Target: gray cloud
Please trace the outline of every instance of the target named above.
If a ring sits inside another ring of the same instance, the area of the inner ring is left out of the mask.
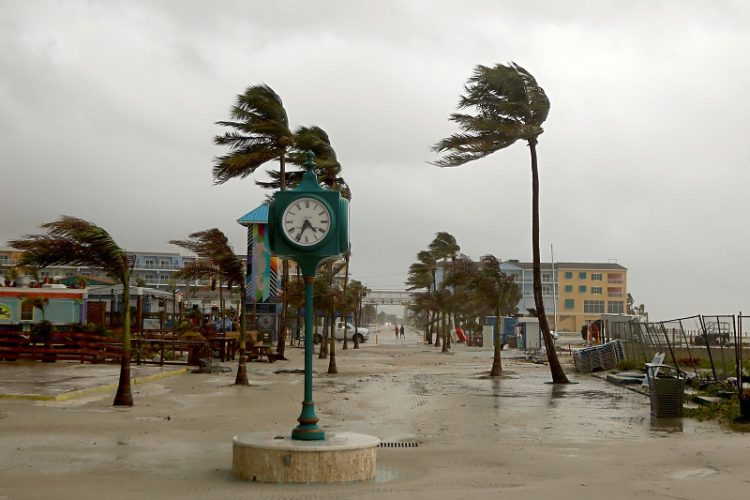
[[[521,143],[462,169],[440,170],[425,163],[435,158],[428,147],[456,129],[447,119],[474,65],[516,61],[531,71],[549,94],[553,106],[540,141],[542,249],[554,243],[556,260],[599,261],[615,259],[629,268],[629,289],[658,319],[703,312],[735,312],[748,302],[746,265],[748,160],[747,142],[750,71],[744,49],[750,45],[750,8],[742,2],[556,2],[548,1],[274,2],[120,2],[114,1],[24,2],[0,1],[0,162],[2,177],[0,237],[4,240],[37,230],[38,225],[64,213],[88,218],[109,229],[123,246],[140,249],[175,250],[165,242],[211,226],[221,227],[239,250],[244,246],[244,231],[234,220],[261,203],[266,194],[249,179],[212,187],[211,160],[222,152],[211,143],[235,96],[250,84],[268,83],[282,96],[293,126],[318,124],[329,132],[352,189],[353,273],[373,286],[400,287],[409,264],[439,230],[453,232],[467,254],[530,259],[530,174],[527,148]]]

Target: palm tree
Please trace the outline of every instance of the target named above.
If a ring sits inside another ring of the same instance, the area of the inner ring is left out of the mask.
[[[518,302],[522,296],[520,288],[514,281],[512,277],[505,275],[500,268],[500,260],[492,255],[487,255],[482,257],[478,265],[466,256],[461,256],[458,260],[453,272],[448,276],[447,283],[456,286],[460,286],[472,292],[475,300],[482,305],[485,310],[492,311],[498,322],[502,316],[511,315],[515,310]],[[489,376],[496,377],[502,374],[501,354],[502,342],[499,322],[495,329],[493,363]]]
[[[348,299],[352,304],[352,309],[355,329],[352,337],[354,345],[354,349],[359,349],[359,344],[360,336],[358,332],[358,328],[361,323],[362,317],[363,301],[369,290],[360,280],[352,280],[348,283],[347,290]]]
[[[328,188],[340,192],[345,199],[351,200],[351,191],[346,182],[339,174],[341,170],[341,166],[337,159],[335,151],[330,142],[328,134],[321,128],[317,126],[306,127],[301,125],[294,133],[294,142],[286,159],[286,163],[301,167],[308,161],[307,153],[312,151],[315,156],[315,171],[319,182]],[[256,184],[266,189],[279,189],[281,185],[281,170],[268,170],[268,174],[272,181],[260,181],[256,180]],[[286,186],[291,189],[299,185],[306,168],[302,168],[286,172]],[[279,338],[277,351],[283,353],[284,335],[286,328],[288,313],[288,303],[282,301],[282,312],[280,324],[282,334]],[[321,354],[328,351],[321,349]]]
[[[228,287],[234,284],[239,285],[241,298],[240,309],[240,337],[239,358],[235,384],[240,385],[249,385],[246,367],[246,351],[247,345],[246,322],[246,287],[244,267],[242,258],[234,253],[225,234],[217,228],[210,229],[190,234],[187,240],[173,240],[169,242],[189,250],[204,258],[187,264],[176,273],[177,277],[189,279],[219,279],[228,283]]]
[[[215,158],[213,170],[215,184],[221,184],[235,177],[243,178],[254,173],[257,168],[270,161],[279,160],[280,173],[280,189],[285,189],[285,158],[288,148],[294,143],[294,137],[289,127],[288,118],[281,99],[275,91],[265,84],[248,87],[243,94],[238,95],[236,103],[230,110],[231,121],[219,121],[215,123],[233,130],[214,137],[214,144],[229,147],[231,153]]]
[[[443,269],[444,275],[447,275],[445,264],[448,259],[453,263],[453,269],[455,269],[455,260],[460,251],[460,247],[457,242],[454,236],[446,232],[438,232],[433,240],[429,245],[429,249],[435,260],[443,260]],[[445,352],[450,345],[450,337],[445,330],[446,319],[444,316],[443,321],[443,351]],[[449,310],[444,313],[448,315],[448,323],[450,325],[451,311]],[[444,343],[447,339],[448,344]]]
[[[235,177],[243,178],[254,173],[260,166],[270,161],[279,160],[279,189],[286,189],[285,163],[287,151],[294,143],[294,136],[289,127],[288,117],[280,97],[275,91],[265,84],[248,87],[243,94],[238,95],[236,103],[230,110],[231,121],[220,121],[215,123],[233,130],[214,137],[214,144],[229,147],[230,152],[215,159],[213,173],[215,184],[221,184]],[[286,304],[284,304],[277,351],[278,359],[284,359],[285,337],[286,326],[285,321]],[[289,277],[287,259],[282,260],[282,290],[287,286]]]
[[[102,269],[108,277],[122,284],[123,288],[123,351],[118,385],[113,405],[118,406],[133,406],[133,401],[130,376],[130,361],[131,357],[129,284],[131,272],[131,260],[125,250],[119,247],[107,231],[91,222],[70,216],[63,216],[56,221],[43,224],[41,228],[46,230],[46,234],[36,235],[27,235],[23,238],[9,241],[9,246],[23,251],[20,261],[20,265],[44,267],[54,265],[72,265],[96,267]]]
[[[423,250],[417,253],[417,261],[410,266],[409,272],[406,283],[409,287],[408,290],[415,290],[425,288],[427,293],[436,290],[436,282],[437,262],[433,253],[427,250]],[[435,315],[437,314],[426,306],[428,313],[428,319],[425,334],[425,341],[432,344],[432,322],[436,321]],[[432,320],[429,319],[430,312],[433,312]],[[437,336],[435,341],[438,346],[439,344]]]
[[[569,383],[558,359],[544,309],[541,282],[541,272],[539,238],[539,186],[536,147],[539,135],[543,132],[542,125],[548,115],[550,104],[544,91],[528,71],[514,63],[506,65],[499,64],[491,67],[479,65],[465,86],[466,93],[460,99],[458,109],[473,108],[476,114],[453,113],[450,118],[458,124],[462,131],[440,141],[432,148],[436,153],[448,153],[433,163],[440,167],[457,167],[471,161],[483,158],[520,140],[527,141],[531,156],[532,184],[532,237],[533,259],[533,285],[534,297],[552,376],[553,383]]]

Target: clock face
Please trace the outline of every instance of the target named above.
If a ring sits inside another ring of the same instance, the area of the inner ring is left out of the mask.
[[[319,200],[309,197],[303,197],[294,201],[287,206],[282,215],[282,225],[285,236],[293,243],[299,246],[307,247],[319,243],[328,235],[331,225],[331,215],[327,207]]]

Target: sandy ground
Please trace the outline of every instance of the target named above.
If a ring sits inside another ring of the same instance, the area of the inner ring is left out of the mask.
[[[325,430],[370,433],[387,442],[404,441],[420,443],[415,448],[381,448],[378,452],[378,476],[372,481],[330,485],[287,485],[241,482],[231,475],[232,435],[252,431],[291,432],[301,409],[303,375],[289,372],[303,368],[302,349],[288,349],[289,362],[249,363],[250,388],[233,386],[233,374],[184,374],[134,386],[136,406],[129,409],[113,409],[110,391],[60,402],[0,399],[0,500],[133,498],[184,499],[398,498],[423,499],[503,498],[524,499],[628,499],[632,498],[727,499],[750,498],[750,436],[724,431],[715,424],[689,420],[651,421],[647,398],[594,377],[575,374],[567,355],[561,356],[574,385],[552,386],[547,366],[527,362],[516,352],[506,352],[503,378],[487,379],[492,351],[458,345],[448,355],[422,343],[418,335],[408,331],[406,340],[397,340],[386,330],[359,350],[337,350],[338,375],[326,375],[327,360],[316,360],[315,399],[320,424]],[[0,377],[14,368],[0,362]]]

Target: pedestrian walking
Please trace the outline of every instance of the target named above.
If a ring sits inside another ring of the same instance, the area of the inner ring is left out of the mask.
[[[400,327],[400,336],[402,339],[405,338],[405,330],[403,324]]]
[[[395,325],[395,334],[397,340],[399,337],[399,329],[398,325]]]

